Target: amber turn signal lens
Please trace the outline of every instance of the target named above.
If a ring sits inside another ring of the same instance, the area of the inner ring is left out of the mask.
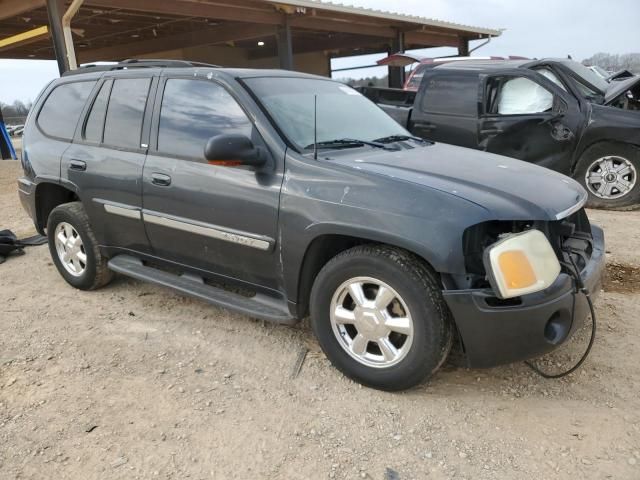
[[[501,253],[498,260],[499,266],[506,284],[509,289],[520,289],[529,287],[535,284],[537,281],[535,273],[526,255],[521,251],[516,251],[512,250]]]

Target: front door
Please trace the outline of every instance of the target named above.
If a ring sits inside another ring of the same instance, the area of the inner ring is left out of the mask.
[[[573,153],[580,134],[582,116],[579,111],[578,103],[573,97],[537,72],[523,71],[521,72],[488,76],[484,79],[483,110],[480,118],[478,135],[478,145],[483,150],[534,163],[566,174],[570,173]]]
[[[204,147],[212,136],[232,133],[243,134],[251,138],[256,145],[266,149],[265,144],[250,120],[233,96],[221,85],[211,80],[192,78],[167,78],[160,82],[153,130],[157,132],[145,164],[143,176],[144,218],[147,232],[155,255],[166,260],[238,280],[275,289],[279,278],[279,255],[276,248],[279,198],[283,175],[283,159],[272,159],[270,169],[258,171],[250,167],[235,167],[209,164],[204,157]]]

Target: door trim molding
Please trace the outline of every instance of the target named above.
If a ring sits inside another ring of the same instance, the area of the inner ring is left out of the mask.
[[[215,225],[199,222],[179,217],[175,217],[158,212],[143,210],[142,215],[145,222],[165,227],[183,231],[249,247],[265,251],[270,250],[275,241],[268,237],[254,234],[247,232],[229,229]]]
[[[141,220],[141,210],[137,207],[135,207],[123,204],[113,203],[102,199],[98,199],[94,198],[93,201],[103,205],[105,211],[108,213],[132,219]]]

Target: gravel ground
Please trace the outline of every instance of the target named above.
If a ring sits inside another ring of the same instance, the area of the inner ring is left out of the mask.
[[[637,267],[640,225],[639,213],[592,212],[592,219],[604,226],[609,240],[610,279],[597,304],[599,331],[593,352],[581,370],[563,380],[543,380],[521,364],[486,370],[469,370],[446,365],[428,384],[405,393],[389,394],[361,387],[335,371],[320,351],[306,322],[295,328],[273,326],[177,295],[167,290],[121,277],[103,290],[87,293],[71,289],[55,271],[46,246],[29,249],[25,255],[8,259],[0,268],[0,478],[147,479],[263,479],[363,478],[368,479],[640,479],[640,374],[638,368],[640,345],[640,298]],[[0,162],[0,226],[27,235],[33,231],[29,220],[20,208],[16,192],[17,162]],[[548,369],[579,355],[586,341],[584,333],[544,363]],[[309,349],[299,376],[292,376],[299,353]]]

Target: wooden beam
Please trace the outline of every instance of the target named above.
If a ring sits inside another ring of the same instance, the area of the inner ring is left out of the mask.
[[[0,40],[0,51],[7,50],[11,50],[40,40],[49,36],[48,26],[42,26],[37,28],[6,38]]]
[[[333,32],[347,33],[361,35],[373,36],[392,39],[396,37],[396,30],[390,27],[386,27],[361,24],[319,18],[311,16],[295,17],[291,19],[291,26],[297,28]]]
[[[405,45],[422,45],[435,47],[436,46],[445,46],[458,47],[458,35],[445,35],[420,31],[405,32]]]
[[[117,45],[79,52],[83,63],[112,60],[120,60],[126,58],[132,58],[137,56],[179,48],[218,44],[233,41],[247,40],[276,34],[275,27],[267,25],[255,25],[231,24],[193,32],[189,32],[147,40]]]
[[[234,21],[274,25],[280,25],[284,23],[284,14],[279,13],[272,9],[259,10],[222,2],[215,3],[211,2],[175,0],[85,0],[84,5],[107,8],[115,8],[160,14],[190,17],[199,17],[219,20]]]
[[[293,55],[305,53],[347,50],[351,51],[355,48],[361,48],[366,49],[372,46],[377,46],[376,53],[385,52],[388,45],[387,40],[379,37],[352,37],[348,38],[340,37],[332,38],[320,38],[309,41],[293,40]],[[251,60],[267,58],[271,58],[277,55],[277,51],[272,48],[267,48],[261,47],[249,50],[248,57]]]
[[[45,0],[0,0],[0,20],[2,20],[16,16],[18,16],[30,11],[45,6]]]

